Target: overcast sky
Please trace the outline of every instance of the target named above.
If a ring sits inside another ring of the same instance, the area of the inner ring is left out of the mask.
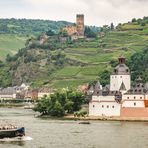
[[[141,18],[144,16],[148,16],[148,0],[0,0],[0,17],[3,18],[29,18],[38,19],[59,20],[64,20],[72,22],[75,22],[75,15],[80,13],[85,15],[85,23],[88,25],[92,25],[101,26],[105,24],[109,24],[112,22],[116,24],[121,22],[127,22],[133,18]]]

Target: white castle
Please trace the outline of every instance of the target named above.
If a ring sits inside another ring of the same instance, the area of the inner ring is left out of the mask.
[[[133,86],[131,86],[131,77],[129,68],[125,65],[125,59],[124,57],[120,57],[118,66],[116,67],[110,77],[110,85],[106,85],[103,89],[99,82],[93,87],[93,85],[89,90],[88,92],[91,97],[91,99],[89,103],[89,116],[111,116],[132,117],[148,117],[148,83],[144,84],[143,85],[142,80],[139,76],[136,80]]]

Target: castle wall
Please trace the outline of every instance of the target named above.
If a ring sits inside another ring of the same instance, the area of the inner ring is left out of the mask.
[[[70,36],[74,35],[72,34],[77,34],[77,30],[76,26],[67,26],[62,29],[65,30],[68,34]]]
[[[121,108],[121,117],[148,117],[148,108],[136,108],[130,107],[132,108]]]
[[[120,111],[121,105],[117,103],[114,99],[114,96],[94,96],[93,95],[92,100],[89,104],[89,115],[92,116],[120,116]]]
[[[141,107],[145,107],[144,99],[144,95],[140,94],[134,94],[130,95],[123,95],[123,96],[122,100],[123,98],[122,107],[135,107],[136,108]]]
[[[127,102],[127,100],[123,102],[122,107],[128,107],[126,108],[131,107],[136,107],[134,108],[143,107],[144,109],[145,106],[144,101],[139,101],[141,100],[135,101],[137,100],[133,101],[135,100],[130,101],[128,100]]]
[[[109,102],[93,102],[93,101],[89,103],[89,116],[120,116],[120,111],[121,105],[114,101],[112,102],[107,101]]]

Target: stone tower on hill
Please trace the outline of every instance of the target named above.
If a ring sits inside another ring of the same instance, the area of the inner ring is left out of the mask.
[[[79,38],[84,38],[85,25],[84,24],[84,15],[82,14],[77,14],[76,17],[76,25],[70,26],[66,26],[63,28],[62,29],[64,32],[65,30],[70,37],[71,35],[72,40],[75,40]]]
[[[84,29],[85,31],[84,22],[84,15],[82,14],[77,14],[76,19],[76,25],[78,36],[84,37]]]

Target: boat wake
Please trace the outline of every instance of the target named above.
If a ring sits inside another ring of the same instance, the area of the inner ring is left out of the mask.
[[[29,141],[34,139],[28,136],[25,136],[23,137],[22,138],[23,141]]]
[[[14,142],[27,141],[33,140],[34,139],[28,136],[24,136],[22,137],[8,138],[0,139],[0,142]]]

